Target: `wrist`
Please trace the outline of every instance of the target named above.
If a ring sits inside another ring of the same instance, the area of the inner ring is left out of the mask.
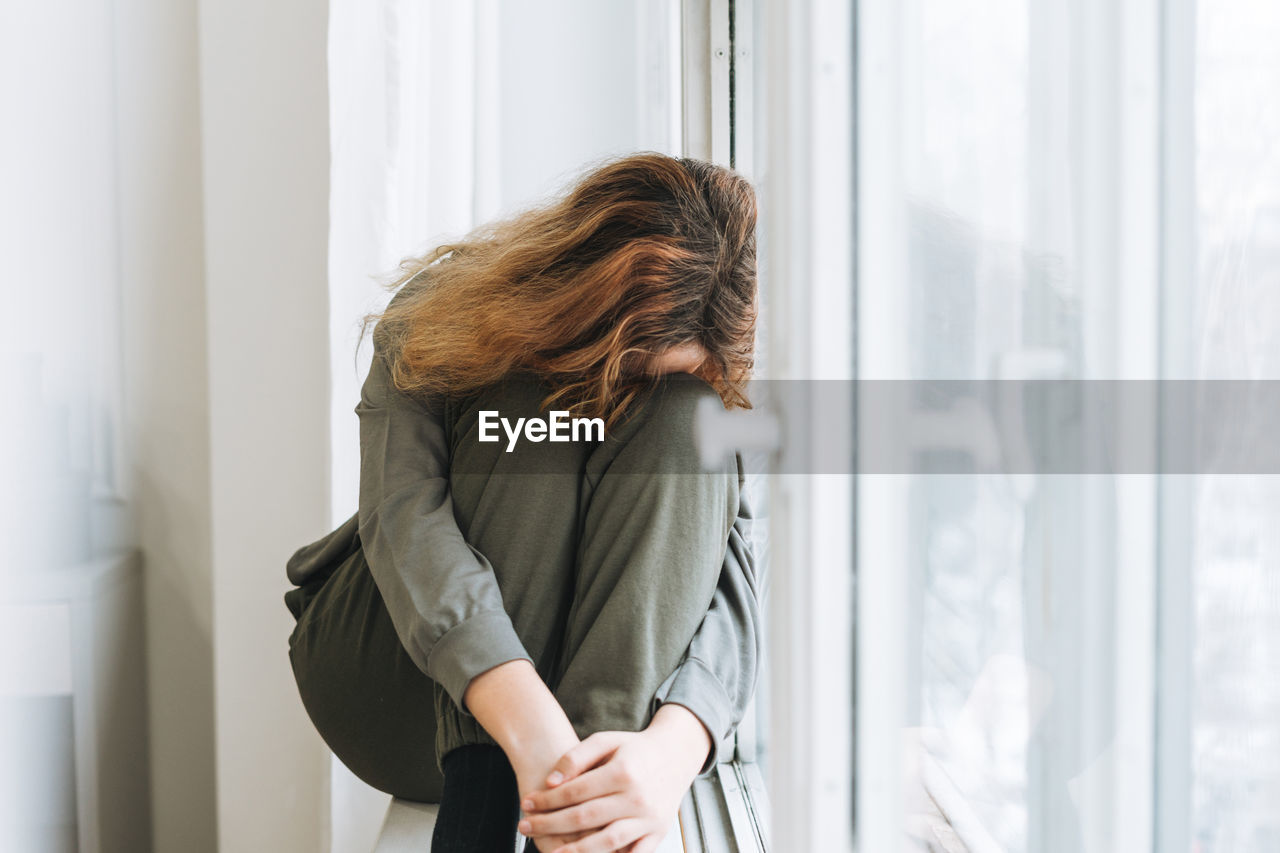
[[[658,708],[645,733],[658,740],[666,750],[666,754],[680,761],[687,771],[690,779],[696,776],[706,761],[713,744],[711,735],[700,719],[684,706],[674,703],[664,703]]]
[[[560,755],[579,742],[572,725],[555,698],[528,660],[514,660],[500,665],[475,677],[468,686],[465,696],[466,703],[477,720],[502,748],[514,766],[535,766],[547,761],[553,763]]]

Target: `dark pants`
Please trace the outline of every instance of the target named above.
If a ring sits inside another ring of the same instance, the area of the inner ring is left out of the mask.
[[[506,418],[537,416],[544,389],[513,384],[448,408],[445,427],[451,442],[451,487],[455,513],[465,538],[492,563],[505,607],[523,644],[581,737],[600,730],[641,731],[651,718],[654,692],[677,665],[711,602],[737,506],[741,475],[729,462],[710,473],[700,473],[691,427],[697,399],[715,394],[705,383],[682,376],[669,379],[602,442],[520,444],[508,454],[506,442],[477,442],[478,411],[497,410]],[[440,802],[445,782],[439,769],[445,755],[463,744],[493,744],[493,740],[411,661],[399,641],[361,550],[356,549],[325,581],[298,590],[301,614],[290,640],[290,658],[304,705],[325,742],[352,772],[376,789],[410,800]]]

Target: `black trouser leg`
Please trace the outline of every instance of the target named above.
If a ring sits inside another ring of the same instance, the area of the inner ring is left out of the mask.
[[[513,850],[519,813],[516,777],[501,748],[487,744],[464,745],[450,751],[443,759],[445,784],[432,841],[431,853],[509,853]]]

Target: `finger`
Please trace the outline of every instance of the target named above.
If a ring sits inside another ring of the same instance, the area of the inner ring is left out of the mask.
[[[525,836],[534,842],[537,850],[541,853],[548,853],[575,841],[579,840],[590,834],[590,830],[585,832],[571,833],[563,835],[554,835],[532,838]]]
[[[655,853],[663,838],[654,834],[649,834],[636,841],[631,847],[629,853]]]
[[[607,767],[597,767],[555,788],[537,791],[524,798],[521,805],[526,813],[549,811],[564,808],[593,799],[622,791],[623,787],[614,773],[610,772]]]
[[[608,757],[625,741],[630,733],[607,731],[593,734],[568,751],[556,762],[546,780],[547,788],[553,788],[583,773]]]
[[[519,831],[526,836],[554,835],[599,829],[620,818],[627,816],[626,803],[622,797],[614,795],[590,800],[584,803],[555,811],[532,814],[520,821]]]
[[[638,819],[622,819],[614,822],[587,837],[558,849],[553,853],[613,853],[625,847],[632,842],[642,837],[644,833],[644,823]]]
[[[527,843],[532,843],[540,853],[550,853],[586,836],[586,833],[565,835],[553,835],[529,836],[521,833],[517,840],[526,845],[518,848],[518,853],[533,853],[526,850]]]
[[[626,731],[597,731],[561,756],[547,778],[547,788],[555,788],[576,776],[583,774],[613,754],[631,734]]]

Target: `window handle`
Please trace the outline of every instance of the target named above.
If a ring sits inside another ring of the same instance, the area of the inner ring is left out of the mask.
[[[695,411],[694,427],[696,444],[703,467],[709,469],[715,467],[727,456],[737,450],[748,453],[757,452],[772,455],[781,451],[783,430],[780,417],[772,406],[766,405],[748,410],[726,411],[718,398],[704,397],[699,401]]]

